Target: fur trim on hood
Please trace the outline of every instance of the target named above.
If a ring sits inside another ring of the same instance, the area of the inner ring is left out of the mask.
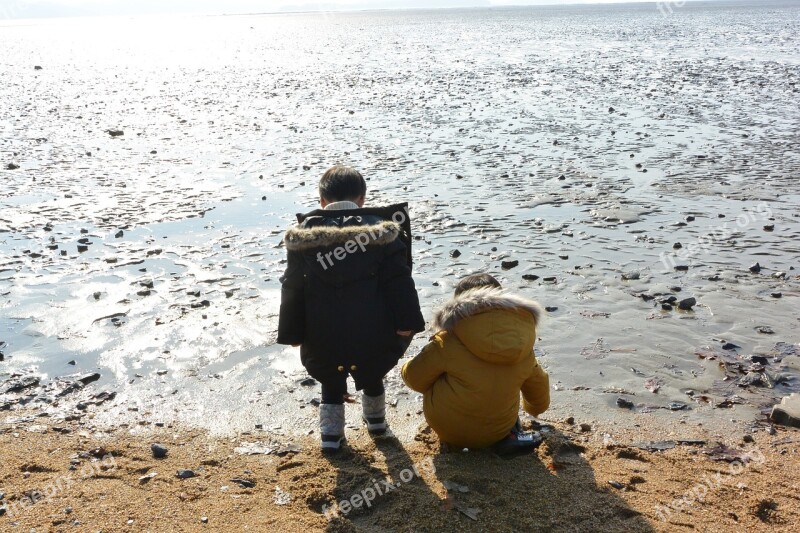
[[[538,325],[543,313],[543,309],[538,303],[506,292],[502,289],[490,287],[469,290],[452,299],[437,313],[433,323],[435,331],[452,331],[458,322],[463,319],[488,310],[497,309],[521,309],[529,311]]]
[[[397,223],[390,221],[384,221],[377,224],[370,225],[336,226],[323,225],[306,228],[298,226],[287,231],[284,240],[286,249],[292,251],[302,251],[319,248],[325,248],[337,246],[352,242],[359,247],[388,245],[397,239],[402,229]]]

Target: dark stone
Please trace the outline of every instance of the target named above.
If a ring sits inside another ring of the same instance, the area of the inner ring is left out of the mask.
[[[759,364],[763,366],[767,366],[769,365],[769,361],[767,357],[758,355],[752,355],[748,358],[754,363]]]
[[[302,380],[299,384],[302,386],[311,387],[315,386],[317,382],[314,378],[307,378]]]
[[[188,479],[192,478],[197,477],[197,475],[194,471],[186,469],[182,470],[178,470],[176,474],[176,478],[177,477],[180,479]]]
[[[691,215],[686,217],[686,222],[692,222],[696,220],[695,218],[696,217]]]
[[[38,65],[36,65],[35,67],[34,65],[34,70],[39,71],[43,70],[43,67]]]
[[[642,301],[648,302],[654,300],[655,298],[654,296],[647,294],[641,294],[640,297],[644,300]]]
[[[782,297],[782,293],[780,292],[775,292],[771,293],[771,295],[772,297],[777,299]]]
[[[675,268],[676,271],[685,272],[689,270],[689,267],[686,265],[679,265],[675,266]]]
[[[665,303],[663,304],[662,305],[662,309],[666,311],[671,311],[673,310],[673,306],[671,304]]]
[[[548,312],[554,312],[558,311],[558,307],[547,307],[544,309]]]
[[[613,113],[615,112],[615,108],[611,107],[609,107],[608,111],[609,113]]]
[[[6,167],[6,170],[10,170],[11,171],[19,169],[21,167],[18,165],[13,163],[9,163]]]
[[[555,277],[547,277],[543,278],[543,281],[549,283],[555,283],[557,282],[557,278]]]
[[[507,270],[513,269],[519,265],[519,261],[517,260],[510,260],[508,261],[502,261],[501,265],[502,269]]]
[[[523,280],[530,281],[535,281],[539,279],[540,277],[536,275],[530,274],[524,274],[522,277]]]
[[[678,305],[679,309],[687,311],[692,309],[697,303],[696,299],[693,297],[680,301]]]
[[[761,334],[769,335],[774,334],[774,331],[771,327],[767,326],[760,326],[755,328],[756,332],[757,332]]]
[[[681,243],[678,242],[673,245],[673,249],[681,249],[683,247]]]
[[[617,481],[611,480],[607,482],[615,489],[621,490],[625,488],[625,485]]]
[[[231,480],[232,483],[235,483],[239,485],[244,488],[254,488],[256,484],[254,481],[247,480],[245,479],[240,479],[236,478]]]
[[[83,244],[79,244],[77,248],[78,253],[82,253],[87,252],[89,248],[88,246]]]
[[[85,385],[98,381],[102,376],[98,373],[92,373],[81,376],[76,380]]]
[[[771,232],[774,231],[775,226],[773,225],[765,225],[763,229],[767,232]]]
[[[733,343],[728,342],[724,344],[723,343],[722,348],[724,350],[735,350],[741,348],[741,347]]]
[[[715,275],[709,278],[708,277],[708,281],[717,282],[721,280],[721,278],[719,275]]]
[[[16,393],[32,387],[38,386],[40,382],[40,378],[35,376],[25,376],[20,378],[11,380],[7,383],[6,387],[3,391],[3,393]]]
[[[115,234],[115,238],[117,238],[118,239],[123,237],[124,235],[124,231],[120,230]]]
[[[156,443],[151,445],[151,449],[153,457],[157,459],[162,459],[166,457],[168,453],[168,449],[164,446]]]
[[[461,256],[462,255],[460,251],[456,249],[456,250],[451,251],[450,256],[453,258],[457,258]]]
[[[675,401],[677,402],[671,402],[668,406],[669,410],[674,411],[684,410],[688,408],[688,405],[685,403]]]
[[[756,264],[752,265],[749,269],[750,272],[753,273],[760,273],[761,269],[762,269],[761,265],[757,262]]]
[[[616,399],[616,405],[621,408],[630,409],[634,408],[634,403],[626,398],[620,397]]]
[[[124,131],[120,130],[106,130],[107,133],[113,138],[117,137],[122,136],[124,135]]]

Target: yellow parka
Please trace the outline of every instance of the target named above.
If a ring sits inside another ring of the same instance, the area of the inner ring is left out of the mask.
[[[488,447],[506,437],[518,419],[521,392],[525,411],[536,417],[549,407],[549,377],[536,360],[532,350],[536,339],[536,326],[542,313],[538,304],[494,288],[480,288],[466,291],[447,303],[436,316],[434,327],[438,332],[421,353],[403,366],[402,375],[405,382],[412,389],[424,394],[423,408],[426,420],[442,441],[457,447],[476,448]]]

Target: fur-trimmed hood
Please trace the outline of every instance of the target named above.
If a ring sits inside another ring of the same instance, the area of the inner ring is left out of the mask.
[[[536,326],[542,315],[542,309],[537,303],[495,288],[480,288],[466,291],[450,301],[436,314],[434,327],[445,335],[454,335],[468,351],[482,360],[499,365],[514,365],[530,357],[536,340]]]
[[[492,309],[521,309],[529,312],[533,316],[534,320],[538,325],[544,310],[538,303],[509,293],[501,289],[490,287],[469,290],[450,300],[436,315],[434,321],[434,328],[438,331],[452,331],[460,320]]]
[[[362,225],[346,225],[342,226],[325,224],[308,227],[300,225],[287,231],[284,240],[286,249],[290,251],[304,251],[319,248],[326,248],[344,245],[352,241],[358,247],[367,246],[380,246],[387,245],[395,241],[401,233],[401,227],[393,221],[382,221],[374,224]]]

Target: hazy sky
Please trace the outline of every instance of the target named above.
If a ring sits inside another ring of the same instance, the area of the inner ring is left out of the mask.
[[[157,13],[245,13],[290,10],[377,9],[388,8],[458,7],[475,6],[595,3],[614,3],[626,0],[329,0],[318,2],[303,0],[0,0],[0,19],[59,16],[111,15]],[[680,0],[664,0],[665,3],[681,4]]]

